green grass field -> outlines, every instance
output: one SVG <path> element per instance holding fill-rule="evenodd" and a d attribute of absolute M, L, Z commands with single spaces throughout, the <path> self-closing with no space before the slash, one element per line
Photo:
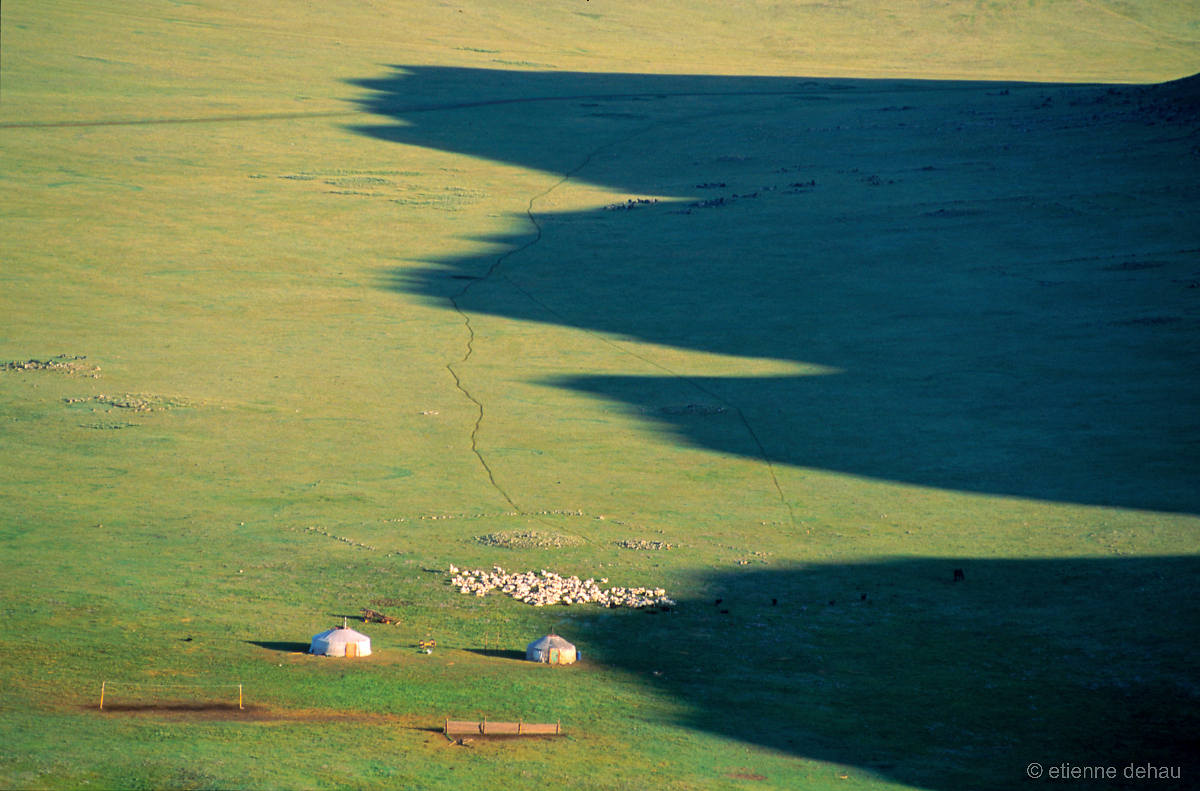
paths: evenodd
<path fill-rule="evenodd" d="M 1200 11 L 1195 4 L 1099 0 L 771 3 L 382 3 L 86 2 L 10 0 L 0 7 L 0 560 L 4 562 L 0 787 L 19 789 L 497 788 L 549 783 L 588 789 L 1192 788 L 1197 785 L 1200 487 L 1200 84 Z M 448 585 L 448 566 L 554 571 L 668 589 L 673 612 L 525 605 L 499 595 L 464 596 Z M 560 739 L 449 742 L 441 722 L 480 717 L 563 723 Z M 345 617 L 373 638 L 373 657 L 338 661 L 306 655 L 309 638 Z M 553 628 L 580 646 L 583 662 L 557 669 L 518 660 L 524 645 Z M 1116 771 L 1116 779 L 1056 779 L 1066 765 Z M 399 625 L 354 622 L 366 607 L 400 616 Z"/>

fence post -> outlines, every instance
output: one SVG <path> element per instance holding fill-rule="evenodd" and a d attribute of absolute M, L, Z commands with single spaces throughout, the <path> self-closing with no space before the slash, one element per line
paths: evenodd
<path fill-rule="evenodd" d="M 103 709 L 105 692 L 106 681 L 102 681 L 102 686 L 100 696 L 99 708 L 102 712 Z"/>
<path fill-rule="evenodd" d="M 243 703 L 243 688 L 242 684 L 238 684 L 239 694 L 239 710 L 244 710 Z"/>

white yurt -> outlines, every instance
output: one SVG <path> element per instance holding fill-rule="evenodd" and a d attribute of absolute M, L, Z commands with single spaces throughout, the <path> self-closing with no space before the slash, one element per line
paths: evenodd
<path fill-rule="evenodd" d="M 571 664 L 577 661 L 578 653 L 574 645 L 558 635 L 551 633 L 529 644 L 526 653 L 527 660 L 552 664 Z"/>
<path fill-rule="evenodd" d="M 317 655 L 340 657 L 363 657 L 371 655 L 371 642 L 369 637 L 353 629 L 348 628 L 345 624 L 340 627 L 334 627 L 318 634 L 313 637 L 310 649 L 310 653 Z"/>

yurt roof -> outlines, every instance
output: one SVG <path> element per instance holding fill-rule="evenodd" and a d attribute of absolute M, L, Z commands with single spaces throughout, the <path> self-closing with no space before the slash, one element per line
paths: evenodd
<path fill-rule="evenodd" d="M 545 648 L 555 648 L 559 649 L 570 648 L 575 648 L 574 645 L 562 637 L 555 634 L 549 634 L 529 644 L 529 648 L 537 650 Z"/>
<path fill-rule="evenodd" d="M 348 627 L 335 627 L 318 634 L 314 636 L 313 640 L 324 640 L 332 644 L 340 643 L 359 642 L 362 640 L 370 640 L 368 636 Z"/>

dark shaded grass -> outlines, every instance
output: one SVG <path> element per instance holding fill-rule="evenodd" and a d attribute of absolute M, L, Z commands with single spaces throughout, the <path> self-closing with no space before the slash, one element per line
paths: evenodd
<path fill-rule="evenodd" d="M 1001 560 L 966 558 L 895 560 L 715 574 L 705 580 L 720 599 L 682 601 L 676 614 L 655 619 L 623 618 L 614 623 L 593 660 L 623 667 L 680 702 L 685 708 L 677 724 L 834 764 L 859 766 L 913 786 L 935 789 L 1015 787 L 1030 762 L 1087 766 L 1137 763 L 1182 768 L 1184 780 L 1167 786 L 1187 789 L 1199 775 L 1200 682 L 1189 655 L 1200 634 L 1200 608 L 1195 597 L 1200 561 L 1190 557 L 1119 559 Z M 953 582 L 955 567 L 964 570 L 964 580 Z"/>
<path fill-rule="evenodd" d="M 1175 218 L 1194 214 L 1200 197 L 1186 174 L 1197 158 L 1189 133 L 1200 120 L 1197 79 L 1153 87 L 576 74 L 413 68 L 395 76 L 358 82 L 371 90 L 363 107 L 406 123 L 356 128 L 371 137 L 483 156 L 637 193 L 678 196 L 682 202 L 622 211 L 540 212 L 535 198 L 522 233 L 491 239 L 519 252 L 448 260 L 436 268 L 396 270 L 386 285 L 407 293 L 454 298 L 461 310 L 571 326 L 598 334 L 715 353 L 824 366 L 820 374 L 712 378 L 674 375 L 668 366 L 637 375 L 552 374 L 538 381 L 629 405 L 684 444 L 786 464 L 940 488 L 1075 503 L 1195 513 L 1200 465 L 1200 427 L 1190 406 L 1200 401 L 1200 326 L 1195 258 L 1200 232 Z M 684 398 L 727 408 L 727 421 L 666 408 Z M 641 107 L 641 120 L 595 119 L 595 104 Z M 724 183 L 722 201 L 690 199 Z M 457 106 L 455 97 L 481 93 L 493 98 Z M 631 351 L 630 368 L 657 367 Z M 464 288 L 454 278 L 479 277 Z"/>

